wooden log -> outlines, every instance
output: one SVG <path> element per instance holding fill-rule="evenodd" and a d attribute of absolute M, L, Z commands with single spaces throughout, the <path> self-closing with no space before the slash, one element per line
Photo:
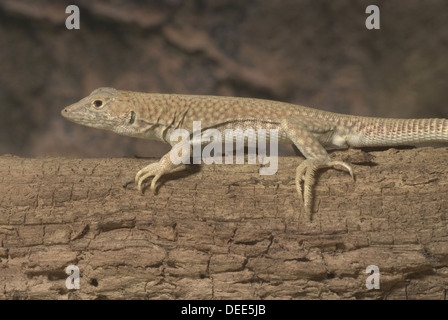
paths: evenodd
<path fill-rule="evenodd" d="M 82 159 L 50 158 L 30 159 L 13 156 L 0 156 L 0 299 L 335 299 L 445 299 L 448 285 L 448 148 L 422 148 L 406 150 L 392 149 L 370 152 L 375 158 L 365 165 L 354 165 L 356 182 L 345 172 L 330 169 L 319 171 L 315 188 L 314 212 L 311 222 L 306 218 L 295 189 L 295 169 L 302 157 L 280 157 L 278 173 L 270 176 L 259 176 L 257 165 L 212 165 L 192 166 L 186 171 L 161 178 L 156 196 L 148 188 L 143 196 L 139 194 L 133 181 L 135 172 L 155 159 Z M 67 289 L 65 268 L 70 265 L 76 265 L 80 271 L 80 290 Z M 380 273 L 380 289 L 366 289 L 366 268 L 370 265 L 378 266 Z M 357 152 L 340 151 L 332 154 L 334 158 L 356 160 Z"/>

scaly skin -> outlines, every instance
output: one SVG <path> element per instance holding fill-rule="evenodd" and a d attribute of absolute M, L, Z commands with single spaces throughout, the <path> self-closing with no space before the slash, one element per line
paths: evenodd
<path fill-rule="evenodd" d="M 350 165 L 344 162 L 330 160 L 326 148 L 336 148 L 409 145 L 427 142 L 448 142 L 448 119 L 391 119 L 353 116 L 328 112 L 288 103 L 248 98 L 143 93 L 117 90 L 112 88 L 99 88 L 80 101 L 62 110 L 62 115 L 73 122 L 96 128 L 108 130 L 127 136 L 158 140 L 175 145 L 169 141 L 170 133 L 177 128 L 188 130 L 192 135 L 193 121 L 201 121 L 202 130 L 213 128 L 220 130 L 221 134 L 227 129 L 279 129 L 279 143 L 295 144 L 306 158 L 296 169 L 296 185 L 299 196 L 303 201 L 306 213 L 311 216 L 312 198 L 311 188 L 314 183 L 314 173 L 319 168 L 339 166 L 345 169 L 353 176 L 353 171 Z M 135 180 L 141 193 L 143 180 L 154 175 L 150 189 L 155 193 L 157 180 L 165 174 L 184 169 L 184 164 L 176 165 L 172 163 L 168 153 L 157 163 L 151 164 L 138 172 Z"/>

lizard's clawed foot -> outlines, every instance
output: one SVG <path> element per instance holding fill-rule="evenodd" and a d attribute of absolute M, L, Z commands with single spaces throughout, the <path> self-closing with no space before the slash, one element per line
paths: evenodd
<path fill-rule="evenodd" d="M 162 175 L 164 173 L 160 173 L 159 167 L 159 163 L 153 163 L 149 165 L 138 171 L 135 177 L 135 181 L 137 185 L 138 190 L 142 195 L 143 193 L 142 184 L 148 177 L 153 176 L 155 176 L 154 177 L 151 183 L 151 187 L 150 187 L 155 195 L 156 191 L 155 185 L 157 181 Z"/>
<path fill-rule="evenodd" d="M 297 167 L 296 172 L 296 186 L 299 197 L 302 201 L 304 206 L 305 212 L 310 220 L 311 216 L 312 202 L 312 189 L 311 189 L 315 182 L 315 172 L 320 168 L 340 166 L 344 168 L 351 176 L 355 180 L 354 175 L 352 167 L 348 164 L 344 162 L 340 161 L 331 161 L 323 162 L 319 160 L 311 159 L 306 159 Z M 302 187 L 302 182 L 303 184 L 303 190 Z"/>
<path fill-rule="evenodd" d="M 154 176 L 151 183 L 150 188 L 155 195 L 156 193 L 156 183 L 161 176 L 171 173 L 186 169 L 184 164 L 174 165 L 170 160 L 169 156 L 165 155 L 159 162 L 151 164 L 138 171 L 135 177 L 135 181 L 138 189 L 141 194 L 143 194 L 143 190 L 142 185 L 145 180 L 150 176 Z"/>

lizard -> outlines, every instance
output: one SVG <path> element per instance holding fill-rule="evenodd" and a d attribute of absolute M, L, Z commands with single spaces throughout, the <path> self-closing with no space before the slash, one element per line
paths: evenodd
<path fill-rule="evenodd" d="M 356 116 L 329 112 L 289 103 L 251 98 L 197 95 L 163 94 L 126 91 L 105 87 L 96 89 L 89 96 L 61 110 L 62 116 L 75 123 L 95 128 L 109 130 L 122 135 L 147 139 L 159 140 L 174 146 L 176 142 L 169 141 L 170 133 L 179 128 L 187 130 L 192 135 L 192 121 L 201 121 L 202 129 L 212 128 L 217 129 L 224 136 L 224 129 L 278 129 L 278 143 L 287 143 L 295 145 L 306 159 L 298 165 L 295 174 L 296 189 L 307 216 L 311 220 L 312 202 L 312 188 L 315 182 L 315 172 L 321 168 L 333 168 L 346 170 L 354 180 L 353 166 L 343 161 L 335 161 L 330 158 L 327 149 L 339 149 L 350 148 L 410 145 L 431 142 L 448 142 L 448 119 L 400 119 Z M 171 160 L 168 152 L 158 162 L 150 164 L 136 173 L 135 180 L 138 189 L 143 195 L 143 182 L 149 177 L 153 176 L 150 188 L 156 194 L 156 183 L 162 175 L 186 169 L 184 163 L 174 164 Z"/>

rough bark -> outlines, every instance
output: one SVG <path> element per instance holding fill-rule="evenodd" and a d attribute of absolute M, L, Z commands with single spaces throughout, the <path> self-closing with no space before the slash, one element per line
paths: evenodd
<path fill-rule="evenodd" d="M 294 184 L 295 167 L 302 160 L 298 157 L 280 157 L 278 174 L 260 177 L 257 165 L 216 165 L 191 167 L 187 172 L 174 174 L 167 179 L 161 178 L 157 197 L 147 189 L 143 196 L 138 193 L 132 180 L 137 170 L 154 159 L 77 159 L 55 158 L 28 159 L 11 156 L 0 157 L 0 299 L 68 298 L 97 299 L 346 299 L 445 299 L 447 286 L 448 234 L 448 148 L 372 151 L 375 158 L 367 165 L 354 165 L 357 180 L 353 182 L 348 174 L 335 170 L 323 170 L 319 173 L 315 190 L 315 207 L 312 221 L 308 221 L 301 208 Z M 80 290 L 67 290 L 65 268 L 73 264 L 80 268 Z M 367 290 L 365 283 L 368 276 L 365 271 L 368 265 L 377 265 L 380 271 L 380 289 Z M 342 159 L 352 152 L 337 152 L 331 156 Z"/>

